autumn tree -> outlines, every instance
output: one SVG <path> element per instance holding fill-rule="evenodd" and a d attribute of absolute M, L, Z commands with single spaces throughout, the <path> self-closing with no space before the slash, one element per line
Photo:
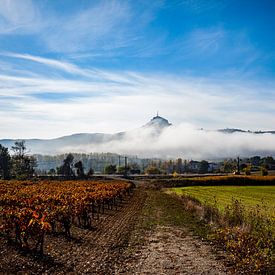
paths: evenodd
<path fill-rule="evenodd" d="M 148 166 L 145 170 L 145 174 L 153 175 L 154 174 L 161 174 L 162 172 L 159 168 L 153 165 Z"/>

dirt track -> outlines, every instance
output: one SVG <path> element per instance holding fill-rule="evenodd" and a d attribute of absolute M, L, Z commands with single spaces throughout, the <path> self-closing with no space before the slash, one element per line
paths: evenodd
<path fill-rule="evenodd" d="M 155 231 L 149 233 L 146 237 L 146 245 L 136 254 L 136 258 L 134 264 L 133 262 L 129 264 L 128 274 L 204 274 L 226 274 L 226 270 L 222 263 L 218 261 L 212 253 L 211 249 L 200 241 L 195 239 L 181 230 L 171 227 L 157 227 Z"/>
<path fill-rule="evenodd" d="M 11 274 L 20 272 L 30 274 L 92 274 L 199 274 L 224 274 L 227 270 L 208 245 L 193 237 L 191 232 L 183 226 L 171 225 L 165 221 L 167 214 L 160 204 L 154 202 L 160 197 L 158 191 L 148 191 L 141 187 L 136 190 L 133 197 L 127 199 L 115 210 L 109 210 L 93 223 L 95 230 L 73 228 L 72 233 L 75 238 L 69 241 L 64 236 L 47 236 L 45 243 L 45 254 L 42 258 L 18 252 L 16 248 L 6 245 L 5 240 L 0 238 L 1 251 L 0 258 L 0 272 Z"/>

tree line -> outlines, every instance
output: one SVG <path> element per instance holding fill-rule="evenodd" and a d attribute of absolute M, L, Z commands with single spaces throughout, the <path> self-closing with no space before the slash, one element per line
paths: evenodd
<path fill-rule="evenodd" d="M 0 144 L 0 179 L 27 179 L 32 178 L 35 174 L 35 167 L 37 167 L 37 162 L 34 156 L 29 155 L 24 140 L 20 141 L 16 141 L 11 148 L 12 153 L 10 154 L 9 150 L 5 147 Z M 70 152 L 63 161 L 63 164 L 55 169 L 53 169 L 53 175 L 57 174 L 63 176 L 68 179 L 77 177 L 78 178 L 83 179 L 92 175 L 93 173 L 93 169 L 90 169 L 87 174 L 85 174 L 83 165 L 81 160 L 73 163 L 74 157 Z"/>
<path fill-rule="evenodd" d="M 250 174 L 251 171 L 261 171 L 263 175 L 267 175 L 269 170 L 275 170 L 275 160 L 270 156 L 263 158 L 259 156 L 255 156 L 251 158 L 239 159 L 229 159 L 216 163 L 209 163 L 204 160 L 200 161 L 189 161 L 179 158 L 176 160 L 160 160 L 140 159 L 141 163 L 138 163 L 139 159 L 135 157 L 134 162 L 123 165 L 118 165 L 114 164 L 114 159 L 120 159 L 120 155 L 106 154 L 96 156 L 101 157 L 99 160 L 104 167 L 103 174 L 138 174 L 142 173 L 149 174 L 166 174 L 199 173 L 218 172 L 229 173 L 233 172 Z M 89 154 L 80 160 L 79 154 L 74 155 L 70 153 L 66 155 L 62 155 L 58 156 L 59 160 L 58 164 L 49 170 L 42 174 L 38 167 L 38 162 L 35 156 L 29 156 L 24 140 L 20 141 L 16 141 L 11 148 L 11 155 L 8 149 L 0 144 L 0 179 L 8 179 L 12 178 L 19 179 L 27 179 L 36 175 L 61 176 L 67 179 L 76 178 L 84 179 L 92 176 L 94 172 L 91 163 L 92 159 L 88 159 Z M 97 165 L 96 160 L 93 159 L 93 168 Z M 85 166 L 91 168 L 85 170 L 83 163 L 84 162 Z M 52 156 L 51 159 L 56 160 Z M 102 157 L 105 160 L 102 162 Z M 64 158 L 63 161 L 60 157 Z"/>
<path fill-rule="evenodd" d="M 88 173 L 85 174 L 83 165 L 82 161 L 78 161 L 74 163 L 73 164 L 74 158 L 73 154 L 69 153 L 63 161 L 63 164 L 60 166 L 56 168 L 56 173 L 59 175 L 61 175 L 69 179 L 77 177 L 77 178 L 84 179 L 92 176 L 94 172 L 92 168 L 89 169 Z"/>
<path fill-rule="evenodd" d="M 25 145 L 25 141 L 16 141 L 14 145 L 11 149 L 13 153 L 11 156 L 8 149 L 0 144 L 0 179 L 8 179 L 12 178 L 21 179 L 26 179 L 32 177 L 35 171 L 36 163 L 36 159 L 32 156 L 27 155 L 27 149 Z"/>

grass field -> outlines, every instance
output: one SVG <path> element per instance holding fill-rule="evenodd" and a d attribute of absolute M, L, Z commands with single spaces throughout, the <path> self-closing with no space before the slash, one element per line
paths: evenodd
<path fill-rule="evenodd" d="M 173 192 L 179 195 L 186 195 L 194 198 L 198 200 L 204 204 L 214 204 L 216 200 L 216 205 L 222 212 L 226 206 L 231 204 L 233 198 L 235 200 L 240 200 L 243 205 L 245 205 L 246 209 L 249 210 L 259 205 L 259 209 L 269 215 L 271 215 L 272 219 L 275 219 L 275 186 L 194 186 L 192 187 L 171 188 L 168 192 Z"/>

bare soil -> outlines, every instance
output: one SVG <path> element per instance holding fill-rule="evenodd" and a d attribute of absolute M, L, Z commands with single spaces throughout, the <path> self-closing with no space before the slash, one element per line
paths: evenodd
<path fill-rule="evenodd" d="M 229 272 L 226 259 L 222 253 L 216 250 L 210 245 L 197 236 L 198 231 L 194 230 L 200 225 L 192 220 L 182 209 L 179 201 L 157 190 L 148 190 L 141 186 L 134 191 L 133 197 L 127 197 L 117 210 L 106 210 L 105 214 L 101 214 L 99 220 L 93 220 L 93 229 L 81 229 L 73 226 L 72 233 L 73 237 L 69 240 L 63 235 L 56 236 L 52 235 L 46 235 L 44 256 L 40 256 L 20 250 L 14 245 L 8 244 L 4 238 L 0 236 L 0 274 L 7 274 L 224 274 Z"/>
<path fill-rule="evenodd" d="M 129 274 L 226 274 L 227 272 L 222 262 L 218 260 L 217 255 L 215 255 L 209 246 L 178 228 L 169 227 L 169 226 L 167 227 L 157 227 L 153 232 L 148 232 L 148 236 L 146 236 L 146 244 L 136 254 L 135 262 L 130 263 L 127 272 Z"/>

